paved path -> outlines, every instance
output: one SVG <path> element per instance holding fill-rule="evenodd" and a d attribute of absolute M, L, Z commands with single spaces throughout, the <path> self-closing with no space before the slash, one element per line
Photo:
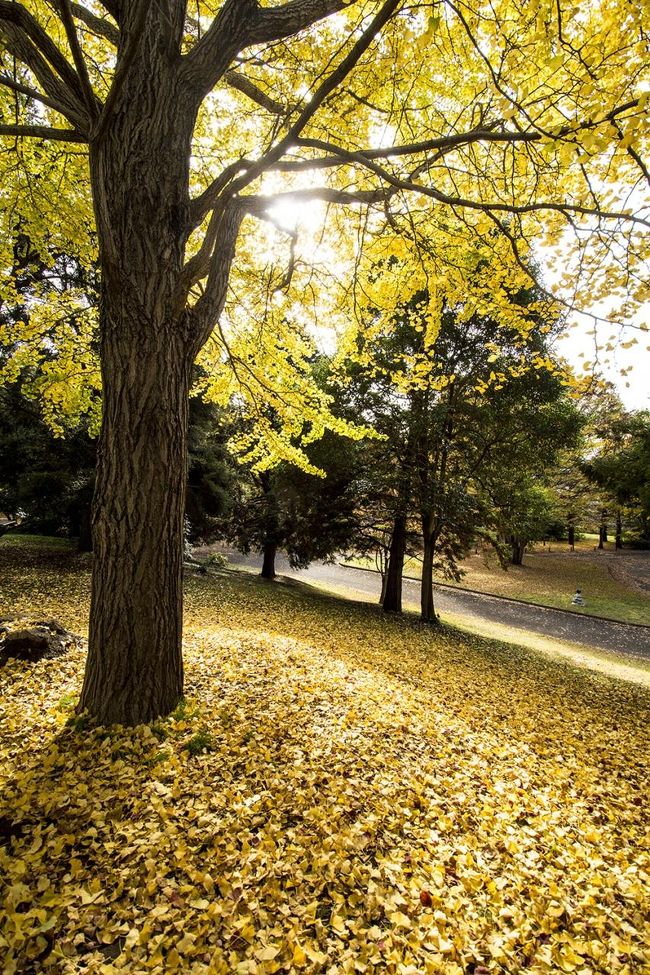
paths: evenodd
<path fill-rule="evenodd" d="M 544 635 L 623 655 L 632 655 L 650 659 L 650 627 L 646 628 L 613 622 L 607 622 L 574 613 L 548 608 L 538 608 L 521 602 L 434 586 L 434 597 L 437 610 L 443 615 L 447 612 L 499 623 Z M 276 561 L 276 571 L 280 574 L 310 582 L 314 581 L 335 589 L 343 588 L 375 601 L 379 598 L 380 585 L 378 573 L 332 564 L 317 563 L 304 570 L 292 570 L 285 558 L 280 556 Z M 405 608 L 419 609 L 419 585 L 418 581 L 404 580 L 403 597 Z M 228 553 L 229 562 L 261 569 L 262 555 L 244 556 L 238 553 Z"/>

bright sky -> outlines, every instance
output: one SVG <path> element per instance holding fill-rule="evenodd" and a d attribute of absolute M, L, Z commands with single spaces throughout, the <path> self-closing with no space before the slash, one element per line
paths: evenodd
<path fill-rule="evenodd" d="M 603 377 L 615 385 L 626 409 L 631 410 L 650 409 L 650 333 L 624 329 L 617 331 L 618 342 L 614 351 L 609 353 L 599 352 L 598 357 L 599 370 Z M 594 336 L 586 333 L 593 327 L 589 319 L 581 319 L 571 328 L 566 337 L 558 343 L 558 350 L 580 374 L 583 362 L 593 362 L 595 358 L 595 347 Z M 612 330 L 600 325 L 599 330 L 599 339 L 602 345 Z M 631 340 L 637 338 L 637 344 L 629 348 L 623 348 L 623 343 Z M 650 307 L 645 319 L 650 328 Z"/>

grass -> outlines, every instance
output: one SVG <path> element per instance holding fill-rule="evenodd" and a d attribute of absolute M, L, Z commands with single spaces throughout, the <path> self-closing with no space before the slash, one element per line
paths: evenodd
<path fill-rule="evenodd" d="M 486 564 L 483 555 L 472 555 L 463 562 L 464 575 L 459 586 L 477 591 L 568 610 L 585 615 L 603 616 L 616 620 L 650 625 L 650 601 L 648 597 L 612 577 L 605 562 L 599 563 L 597 556 L 593 559 L 584 554 L 559 551 L 559 546 L 552 544 L 549 551 L 541 548 L 526 554 L 522 566 L 510 566 L 504 572 L 493 558 Z M 421 563 L 414 559 L 408 559 L 405 565 L 405 574 L 415 578 L 421 577 Z M 581 588 L 587 603 L 585 607 L 580 608 L 569 605 L 576 588 Z M 353 559 L 350 564 L 375 569 L 373 560 Z"/>
<path fill-rule="evenodd" d="M 59 549 L 71 551 L 75 549 L 75 541 L 67 538 L 52 536 L 44 536 L 12 531 L 12 532 L 0 537 L 0 546 L 4 543 L 9 543 L 12 548 L 29 547 L 37 546 L 43 550 Z"/>
<path fill-rule="evenodd" d="M 0 945 L 7 974 L 76 975 L 152 972 L 156 975 L 298 975 L 501 975 L 576 972 L 582 975 L 639 975 L 649 969 L 650 880 L 647 854 L 650 693 L 646 687 L 449 627 L 437 632 L 408 620 L 386 619 L 373 607 L 313 592 L 303 585 L 269 585 L 248 574 L 225 571 L 218 576 L 187 578 L 185 632 L 186 698 L 174 715 L 138 729 L 94 729 L 90 723 L 67 725 L 66 702 L 79 691 L 84 662 L 81 650 L 37 665 L 11 663 L 0 672 L 0 700 L 4 709 L 0 746 L 0 879 L 5 904 L 0 916 Z M 51 614 L 72 629 L 82 630 L 88 607 L 88 563 L 74 553 L 4 542 L 0 546 L 0 612 Z"/>

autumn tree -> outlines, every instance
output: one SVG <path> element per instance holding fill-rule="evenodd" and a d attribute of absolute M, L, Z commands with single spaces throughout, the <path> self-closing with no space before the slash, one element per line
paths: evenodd
<path fill-rule="evenodd" d="M 623 414 L 613 417 L 597 452 L 583 461 L 583 471 L 588 479 L 608 494 L 617 509 L 617 548 L 621 547 L 621 508 L 625 507 L 636 518 L 639 535 L 644 539 L 648 539 L 650 519 L 650 414 L 647 410 Z"/>
<path fill-rule="evenodd" d="M 384 320 L 371 322 L 362 352 L 367 366 L 353 366 L 347 395 L 356 395 L 360 413 L 371 413 L 372 425 L 384 438 L 367 446 L 369 478 L 376 494 L 383 488 L 385 514 L 393 520 L 383 605 L 389 612 L 401 610 L 401 585 L 408 526 L 416 526 L 422 563 L 421 616 L 427 623 L 436 621 L 433 593 L 434 572 L 445 578 L 460 579 L 460 563 L 479 536 L 496 541 L 497 534 L 509 534 L 514 550 L 515 536 L 522 555 L 526 544 L 534 539 L 538 520 L 531 513 L 534 485 L 553 464 L 558 448 L 574 442 L 579 425 L 578 412 L 567 396 L 568 375 L 552 353 L 553 335 L 562 323 L 549 324 L 536 312 L 531 314 L 527 336 L 475 311 L 468 320 L 462 316 L 463 308 L 445 308 L 439 322 L 432 319 L 427 291 L 415 294 Z M 533 308 L 533 292 L 511 296 L 523 308 Z"/>
<path fill-rule="evenodd" d="M 579 10 L 559 3 L 437 4 L 391 0 L 293 0 L 264 7 L 255 0 L 199 1 L 190 8 L 183 0 L 0 1 L 2 182 L 5 241 L 26 221 L 34 244 L 72 240 L 101 270 L 101 300 L 97 325 L 76 346 L 99 350 L 102 378 L 102 426 L 94 518 L 95 551 L 88 665 L 80 706 L 103 722 L 140 722 L 172 709 L 182 692 L 181 579 L 188 398 L 196 356 L 214 373 L 208 396 L 270 402 L 284 420 L 279 436 L 262 423 L 243 451 L 263 468 L 277 459 L 300 459 L 297 438 L 338 426 L 306 370 L 305 316 L 363 310 L 364 252 L 407 247 L 424 231 L 434 246 L 415 248 L 419 268 L 408 292 L 443 279 L 460 293 L 469 268 L 455 262 L 458 239 L 474 243 L 473 269 L 492 256 L 481 301 L 493 306 L 503 302 L 506 278 L 528 275 L 527 251 L 534 240 L 563 249 L 567 275 L 584 271 L 593 297 L 629 294 L 624 314 L 639 300 L 647 216 L 630 208 L 625 195 L 646 182 L 648 36 L 642 7 L 620 0 Z M 308 260 L 278 207 L 316 200 L 335 209 L 328 222 L 334 260 L 328 277 L 318 260 Z M 404 282 L 385 281 L 387 306 Z M 33 328 L 21 340 L 42 353 Z M 347 255 L 355 280 L 339 273 Z M 278 226 L 265 237 L 260 220 Z M 284 239 L 286 260 L 275 261 Z"/>
<path fill-rule="evenodd" d="M 262 578 L 271 579 L 276 576 L 276 557 L 279 550 L 284 551 L 292 568 L 306 568 L 311 562 L 329 559 L 353 544 L 358 524 L 356 488 L 360 458 L 353 442 L 327 432 L 324 437 L 307 448 L 307 457 L 322 474 L 312 474 L 284 461 L 270 470 L 257 474 L 250 469 L 240 468 L 237 498 L 223 532 L 241 551 L 248 552 L 252 549 L 263 553 Z"/>

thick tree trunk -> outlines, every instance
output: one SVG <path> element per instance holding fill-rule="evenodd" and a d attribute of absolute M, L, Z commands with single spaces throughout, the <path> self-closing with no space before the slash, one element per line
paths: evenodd
<path fill-rule="evenodd" d="M 262 578 L 270 580 L 274 579 L 276 574 L 275 569 L 275 559 L 277 551 L 277 543 L 270 541 L 265 543 L 263 551 L 263 563 L 261 573 Z"/>
<path fill-rule="evenodd" d="M 89 651 L 86 678 L 79 706 L 104 723 L 136 724 L 148 721 L 173 709 L 182 695 L 183 673 L 181 652 L 183 531 L 186 479 L 186 446 L 190 365 L 174 346 L 172 335 L 160 335 L 160 348 L 141 357 L 128 354 L 126 349 L 105 350 L 103 401 L 104 418 L 100 444 L 94 515 L 94 552 Z"/>
<path fill-rule="evenodd" d="M 385 612 L 402 613 L 402 586 L 403 568 L 406 546 L 406 517 L 402 515 L 397 515 L 394 520 L 393 529 L 388 559 L 384 597 L 382 605 Z"/>
<path fill-rule="evenodd" d="M 516 565 L 522 565 L 526 548 L 526 542 L 516 536 L 511 536 L 510 540 L 511 552 L 511 564 Z"/>
<path fill-rule="evenodd" d="M 423 534 L 423 557 L 421 587 L 421 618 L 423 622 L 432 623 L 437 622 L 433 596 L 433 560 L 435 552 L 435 541 L 432 539 L 427 530 Z"/>
<path fill-rule="evenodd" d="M 102 283 L 100 314 L 103 414 L 93 518 L 94 558 L 88 660 L 79 707 L 102 723 L 138 724 L 172 711 L 182 694 L 182 577 L 188 395 L 192 363 L 199 346 L 178 287 L 189 228 L 189 163 L 194 114 L 192 104 L 180 105 L 176 65 L 157 44 L 154 22 L 163 8 L 150 8 L 151 27 L 124 77 L 107 126 L 91 143 L 90 158 L 94 205 L 99 234 Z"/>

